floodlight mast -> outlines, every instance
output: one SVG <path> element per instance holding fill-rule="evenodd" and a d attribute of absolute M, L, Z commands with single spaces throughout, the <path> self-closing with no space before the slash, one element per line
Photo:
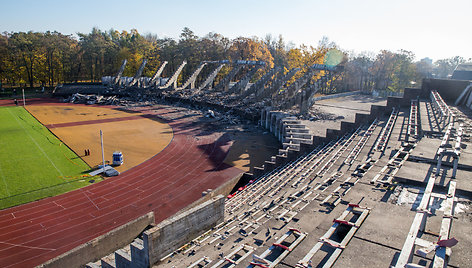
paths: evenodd
<path fill-rule="evenodd" d="M 103 171 L 104 175 L 105 173 L 105 164 L 104 153 L 103 138 L 103 134 L 101 129 L 100 131 L 101 146 L 102 152 L 102 159 L 103 167 L 102 165 Z"/>

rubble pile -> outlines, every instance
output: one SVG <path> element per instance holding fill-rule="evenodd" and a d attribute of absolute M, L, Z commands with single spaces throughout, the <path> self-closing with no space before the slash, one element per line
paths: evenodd
<path fill-rule="evenodd" d="M 78 93 L 74 93 L 76 94 L 73 94 L 69 97 L 64 99 L 63 101 L 66 102 L 79 104 L 77 103 L 85 104 L 94 105 L 92 104 L 113 105 L 117 105 L 118 103 L 119 98 L 116 96 L 110 96 L 94 95 L 96 94 L 87 95 Z"/>

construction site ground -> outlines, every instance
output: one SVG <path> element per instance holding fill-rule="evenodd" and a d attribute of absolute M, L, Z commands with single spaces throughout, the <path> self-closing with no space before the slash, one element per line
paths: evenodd
<path fill-rule="evenodd" d="M 322 137 L 326 136 L 326 129 L 330 128 L 333 129 L 340 129 L 341 121 L 354 122 L 356 113 L 362 113 L 369 114 L 371 105 L 386 105 L 386 98 L 374 97 L 371 95 L 357 94 L 353 95 L 316 101 L 312 107 L 308 116 L 302 122 L 309 128 L 312 135 L 322 136 Z"/>
<path fill-rule="evenodd" d="M 436 169 L 435 155 L 443 136 L 430 130 L 439 126 L 430 123 L 435 120 L 425 116 L 426 109 L 419 113 L 424 134 L 410 155 L 418 155 L 431 161 L 419 161 L 414 157 L 405 161 L 391 183 L 370 183 L 388 165 L 390 158 L 405 144 L 409 113 L 408 107 L 402 107 L 399 112 L 384 151 L 380 153 L 373 150 L 390 116 L 381 116 L 371 135 L 356 158 L 350 163 L 346 163 L 352 151 L 367 132 L 367 126 L 360 131 L 331 143 L 264 176 L 227 201 L 225 205 L 225 222 L 214 228 L 158 263 L 156 267 L 231 267 L 256 267 L 274 267 L 268 260 L 275 261 L 280 257 L 276 267 L 324 267 L 334 252 L 341 252 L 332 267 L 388 267 L 395 266 L 411 228 L 426 186 L 425 179 Z M 470 132 L 471 118 L 455 109 L 460 116 L 458 124 L 463 124 L 466 132 L 462 144 L 462 150 L 459 162 L 460 167 L 456 175 L 457 189 L 450 236 L 460 241 L 452 249 L 447 267 L 470 267 L 472 260 L 472 202 L 470 158 Z M 425 228 L 420 238 L 433 243 L 438 242 L 447 206 L 444 198 L 447 194 L 450 180 L 450 159 L 445 161 L 435 184 L 429 206 Z M 300 262 L 332 227 L 342 225 L 332 222 L 351 208 L 358 209 L 370 208 L 368 215 L 358 226 L 342 228 L 326 238 L 340 242 L 356 227 L 356 231 L 344 247 L 331 247 L 325 242 L 309 262 Z M 323 101 L 317 108 L 348 119 L 356 112 L 368 112 L 371 104 L 385 104 L 385 100 L 377 99 L 370 102 L 365 96 L 352 96 L 344 98 Z M 435 250 L 423 257 L 414 252 L 411 263 L 431 268 Z M 308 125 L 315 134 L 321 127 L 328 128 L 336 124 L 338 119 L 314 121 Z M 360 177 L 354 176 L 360 165 L 365 163 L 372 163 L 364 168 Z M 425 108 L 430 102 L 423 99 L 418 107 Z M 300 239 L 292 236 L 299 231 L 306 236 Z M 290 234 L 292 238 L 279 242 L 285 234 Z M 344 219 L 352 224 L 356 222 L 357 217 Z M 377 157 L 377 162 L 368 162 L 373 157 Z"/>
<path fill-rule="evenodd" d="M 110 107 L 97 107 L 82 105 L 66 105 L 62 106 L 56 105 L 33 105 L 26 107 L 30 113 L 65 143 L 92 168 L 102 164 L 100 129 L 103 133 L 104 151 L 105 160 L 111 164 L 113 152 L 118 151 L 122 152 L 124 157 L 123 165 L 115 167 L 118 171 L 122 172 L 143 162 L 162 151 L 171 141 L 173 137 L 173 130 L 165 121 L 158 118 L 149 118 L 142 114 L 129 111 L 123 111 Z M 85 155 L 85 149 L 90 150 L 90 155 Z"/>

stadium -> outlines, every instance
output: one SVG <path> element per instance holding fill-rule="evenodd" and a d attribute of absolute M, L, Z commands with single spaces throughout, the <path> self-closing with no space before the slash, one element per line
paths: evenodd
<path fill-rule="evenodd" d="M 471 262 L 468 250 L 471 246 L 470 205 L 472 186 L 469 180 L 471 168 L 469 133 L 471 129 L 469 81 L 425 79 L 421 88 L 405 88 L 401 96 L 380 97 L 360 91 L 326 95 L 316 94 L 339 78 L 344 66 L 315 64 L 294 83 L 287 83 L 299 70 L 290 70 L 284 74 L 275 68 L 252 84 L 249 80 L 264 63 L 255 61 L 203 62 L 181 85 L 176 82 L 185 62 L 169 78 L 160 77 L 161 66 L 154 77 L 140 77 L 146 61 L 133 77 L 122 77 L 126 61 L 115 76 L 102 78 L 102 83 L 72 83 L 56 87 L 52 98 L 33 98 L 20 101 L 2 100 L 0 110 L 2 125 L 2 164 L 0 169 L 4 186 L 0 202 L 0 266 L 5 267 L 231 267 L 353 267 L 360 263 L 364 266 L 427 267 L 462 267 Z M 113 167 L 120 175 L 111 177 L 97 175 L 111 165 L 114 152 L 122 152 L 124 163 Z M 218 81 L 213 81 L 223 65 L 230 65 L 231 71 Z M 203 67 L 213 67 L 207 78 L 196 80 Z M 245 70 L 245 76 L 235 79 L 241 70 Z"/>

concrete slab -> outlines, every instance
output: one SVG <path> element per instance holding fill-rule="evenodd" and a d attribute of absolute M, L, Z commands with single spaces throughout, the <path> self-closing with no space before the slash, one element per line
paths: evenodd
<path fill-rule="evenodd" d="M 453 227 L 451 230 L 450 237 L 455 237 L 460 241 L 457 245 L 452 248 L 452 253 L 449 264 L 461 267 L 465 264 L 472 264 L 472 256 L 471 252 L 472 244 L 472 210 L 469 204 L 468 209 L 464 214 L 455 215 L 459 218 L 454 218 L 453 223 Z"/>
<path fill-rule="evenodd" d="M 423 137 L 417 144 L 416 148 L 412 151 L 411 156 L 416 157 L 424 158 L 432 160 L 436 158 L 436 153 L 441 143 L 441 141 L 442 140 L 433 138 Z"/>
<path fill-rule="evenodd" d="M 395 180 L 403 183 L 417 185 L 425 185 L 427 176 L 432 173 L 435 169 L 435 165 L 424 163 L 418 163 L 414 162 L 406 161 L 395 177 Z M 457 188 L 457 192 L 464 195 L 468 196 L 472 196 L 472 182 L 470 179 L 470 171 L 460 170 L 458 169 L 456 174 Z M 444 167 L 440 175 L 436 180 L 435 185 L 435 189 L 445 189 L 450 181 L 452 173 L 452 168 L 442 166 Z"/>
<path fill-rule="evenodd" d="M 333 267 L 337 268 L 354 267 L 364 267 L 368 268 L 375 267 L 389 267 L 395 263 L 399 255 L 400 250 L 395 249 L 367 241 L 355 236 L 350 242 L 347 247 L 342 253 L 338 259 Z M 379 266 L 379 260 L 382 260 L 382 265 Z"/>
<path fill-rule="evenodd" d="M 437 119 L 432 111 L 431 106 L 429 101 L 420 101 L 419 106 L 420 104 L 420 116 L 421 130 L 425 133 L 435 133 L 440 131 L 438 124 L 438 120 Z"/>

